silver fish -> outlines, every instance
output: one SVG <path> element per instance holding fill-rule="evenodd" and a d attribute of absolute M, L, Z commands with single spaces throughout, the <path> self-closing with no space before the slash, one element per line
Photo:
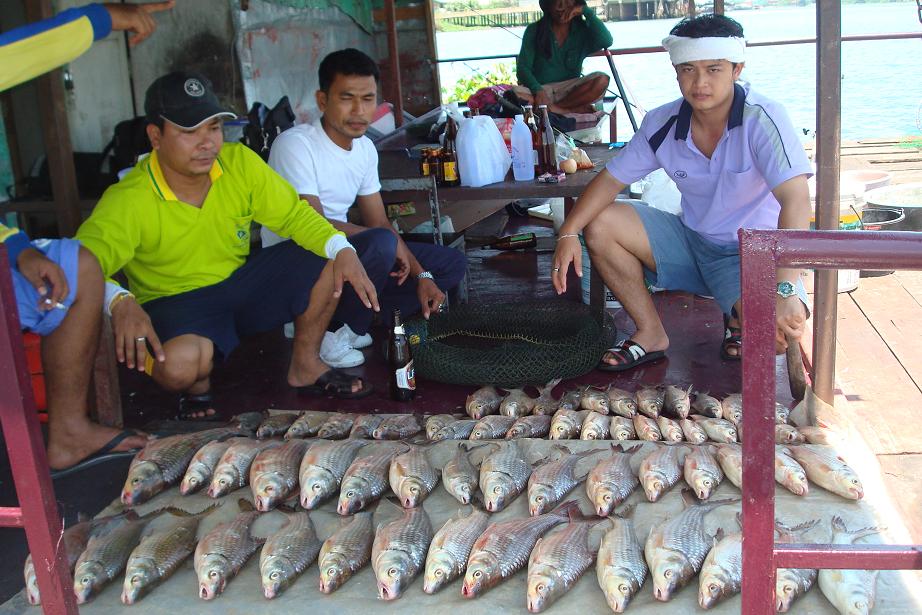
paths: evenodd
<path fill-rule="evenodd" d="M 687 441 L 693 444 L 701 444 L 707 441 L 707 434 L 703 428 L 696 422 L 690 419 L 686 418 L 679 421 L 679 424 Z"/>
<path fill-rule="evenodd" d="M 607 389 L 602 390 L 588 385 L 583 391 L 580 401 L 580 408 L 584 410 L 588 410 L 603 414 L 608 414 L 610 410 L 609 398 Z"/>
<path fill-rule="evenodd" d="M 566 521 L 579 510 L 577 502 L 570 500 L 549 513 L 535 517 L 517 518 L 492 523 L 475 542 L 468 560 L 461 595 L 466 598 L 476 597 L 512 575 L 525 566 L 532 550 L 539 537 L 555 526 Z"/>
<path fill-rule="evenodd" d="M 682 459 L 687 452 L 686 447 L 659 446 L 641 462 L 638 472 L 638 477 L 649 502 L 656 502 L 661 496 L 678 482 L 682 476 Z"/>
<path fill-rule="evenodd" d="M 405 509 L 401 517 L 378 528 L 374 540 L 371 557 L 372 565 L 377 581 L 378 595 L 380 599 L 388 601 L 399 598 L 407 587 L 424 567 L 426 554 L 433 536 L 431 523 L 424 509 L 420 508 Z"/>
<path fill-rule="evenodd" d="M 262 451 L 255 458 L 250 469 L 250 484 L 256 509 L 261 512 L 266 512 L 273 509 L 281 502 L 287 499 L 297 488 L 299 483 L 298 476 L 299 467 L 304 456 L 311 443 L 307 441 L 295 439 L 287 442 L 281 446 Z"/>
<path fill-rule="evenodd" d="M 559 410 L 576 411 L 580 406 L 580 402 L 582 395 L 582 390 L 577 389 L 566 392 L 559 401 L 557 408 Z"/>
<path fill-rule="evenodd" d="M 301 505 L 307 510 L 315 509 L 338 490 L 344 474 L 361 448 L 365 446 L 366 442 L 354 439 L 341 441 L 323 442 L 309 449 L 302 459 L 298 471 Z"/>
<path fill-rule="evenodd" d="M 329 594 L 339 588 L 356 572 L 366 565 L 370 559 L 374 535 L 371 512 L 357 512 L 349 518 L 348 522 L 322 544 L 318 558 L 318 565 L 320 572 L 320 581 L 319 588 L 322 593 Z"/>
<path fill-rule="evenodd" d="M 319 430 L 326 421 L 328 415 L 326 413 L 307 411 L 300 415 L 292 424 L 284 435 L 285 440 L 300 438 L 306 438 L 316 436 Z"/>
<path fill-rule="evenodd" d="M 711 441 L 723 443 L 734 443 L 738 441 L 738 432 L 736 427 L 729 421 L 717 418 L 711 418 L 695 415 L 694 419 L 704 430 Z"/>
<path fill-rule="evenodd" d="M 377 428 L 373 431 L 373 437 L 378 440 L 399 440 L 407 438 L 414 435 L 422 430 L 422 425 L 416 415 L 408 414 L 403 415 L 396 415 L 385 418 Z"/>
<path fill-rule="evenodd" d="M 874 608 L 878 571 L 862 570 L 839 570 L 821 569 L 818 575 L 818 586 L 829 602 L 844 615 L 866 615 Z M 877 534 L 882 530 L 876 527 L 868 527 L 850 531 L 839 516 L 832 516 L 832 544 L 854 544 L 858 539 Z"/>
<path fill-rule="evenodd" d="M 547 383 L 539 392 L 539 396 L 535 400 L 534 406 L 532 410 L 533 415 L 544 415 L 551 416 L 557 409 L 559 405 L 559 401 L 554 399 L 552 392 L 555 387 L 560 383 L 561 378 L 555 378 Z"/>
<path fill-rule="evenodd" d="M 132 460 L 121 495 L 121 502 L 129 508 L 141 504 L 163 490 L 181 480 L 191 459 L 200 448 L 209 442 L 241 434 L 240 430 L 232 428 L 219 428 L 188 434 L 183 434 L 151 440 Z"/>
<path fill-rule="evenodd" d="M 500 415 L 516 418 L 531 414 L 535 404 L 535 399 L 530 397 L 523 389 L 510 389 L 508 394 L 502 401 L 499 408 Z"/>
<path fill-rule="evenodd" d="M 253 460 L 262 451 L 280 446 L 280 441 L 262 441 L 245 438 L 233 438 L 231 444 L 222 456 L 215 468 L 209 488 L 207 493 L 209 497 L 218 498 L 232 491 L 246 486 L 249 482 L 250 470 Z"/>
<path fill-rule="evenodd" d="M 701 500 L 707 500 L 723 479 L 723 473 L 718 462 L 712 454 L 710 447 L 706 446 L 695 446 L 687 455 L 684 462 L 683 472 L 686 483 L 693 489 L 697 497 Z"/>
<path fill-rule="evenodd" d="M 578 453 L 572 453 L 567 447 L 556 445 L 554 447 L 560 455 L 556 460 L 546 462 L 536 468 L 528 478 L 527 489 L 529 504 L 529 515 L 534 516 L 542 514 L 554 507 L 568 493 L 588 475 L 588 470 L 580 475 L 576 474 L 576 467 L 582 459 L 603 451 L 589 450 Z"/>
<path fill-rule="evenodd" d="M 479 476 L 479 470 L 472 463 L 470 459 L 470 452 L 478 447 L 471 447 L 465 444 L 459 444 L 456 453 L 443 469 L 443 484 L 447 492 L 457 499 L 462 504 L 470 504 L 472 499 L 478 488 Z M 483 445 L 490 446 L 497 450 L 499 449 L 499 444 Z"/>
<path fill-rule="evenodd" d="M 349 435 L 353 426 L 355 418 L 353 415 L 336 413 L 329 416 L 320 428 L 318 432 L 318 437 L 326 439 L 344 439 Z"/>
<path fill-rule="evenodd" d="M 472 419 L 479 420 L 488 415 L 497 413 L 503 398 L 495 388 L 491 386 L 484 386 L 468 396 L 465 405 L 465 409 L 467 413 Z"/>
<path fill-rule="evenodd" d="M 462 575 L 466 569 L 468 558 L 474 543 L 487 527 L 490 517 L 485 511 L 473 509 L 467 516 L 458 515 L 448 520 L 432 539 L 426 560 L 423 591 L 428 594 L 433 594 Z"/>
<path fill-rule="evenodd" d="M 742 577 L 742 543 L 743 537 L 741 532 L 735 532 L 725 535 L 722 530 L 718 530 L 715 543 L 708 553 L 702 565 L 699 578 L 698 604 L 703 609 L 710 609 L 719 602 L 740 592 Z M 736 520 L 741 524 L 739 514 Z"/>
<path fill-rule="evenodd" d="M 266 439 L 284 435 L 299 417 L 299 413 L 285 412 L 270 415 L 261 423 L 256 432 L 257 439 Z"/>
<path fill-rule="evenodd" d="M 680 425 L 675 421 L 664 416 L 657 417 L 657 425 L 665 442 L 670 443 L 680 442 L 684 441 L 684 434 Z"/>
<path fill-rule="evenodd" d="M 680 419 L 685 419 L 690 415 L 691 405 L 690 395 L 693 387 L 691 386 L 684 390 L 673 385 L 666 385 L 664 392 L 663 410 Z"/>
<path fill-rule="evenodd" d="M 296 512 L 287 515 L 288 520 L 286 524 L 267 539 L 260 553 L 259 566 L 264 595 L 268 599 L 273 599 L 293 583 L 317 558 L 321 545 L 308 512 Z"/>
<path fill-rule="evenodd" d="M 87 543 L 91 536 L 103 526 L 111 517 L 100 519 L 86 519 L 81 516 L 81 521 L 65 529 L 60 538 L 60 545 L 64 548 L 69 572 L 73 572 L 77 560 L 86 548 Z M 31 554 L 26 559 L 24 566 L 24 575 L 26 596 L 30 604 L 34 606 L 41 604 L 41 600 L 33 561 Z M 117 516 L 121 517 L 127 514 L 136 515 L 130 511 Z"/>
<path fill-rule="evenodd" d="M 191 460 L 180 485 L 180 494 L 185 495 L 191 495 L 210 483 L 215 467 L 223 454 L 231 444 L 231 440 L 209 442 L 197 451 Z"/>
<path fill-rule="evenodd" d="M 664 397 L 664 390 L 659 387 L 652 387 L 646 386 L 636 391 L 635 396 L 639 412 L 644 415 L 655 420 L 659 416 L 663 409 Z"/>
<path fill-rule="evenodd" d="M 223 592 L 227 584 L 239 571 L 250 557 L 264 541 L 251 536 L 250 531 L 252 525 L 259 515 L 246 500 L 240 500 L 241 511 L 233 520 L 220 524 L 207 533 L 197 545 L 194 555 L 194 569 L 198 579 L 200 597 L 205 600 L 211 600 Z"/>
<path fill-rule="evenodd" d="M 602 589 L 609 607 L 616 613 L 624 612 L 634 595 L 638 593 L 646 578 L 648 571 L 643 552 L 643 548 L 637 539 L 631 518 L 635 505 L 630 505 L 621 515 L 610 517 L 613 526 L 602 538 L 597 561 L 597 576 L 599 585 Z"/>
<path fill-rule="evenodd" d="M 737 487 L 741 489 L 742 479 L 742 453 L 740 445 L 736 444 L 719 444 L 715 446 L 716 451 L 715 456 L 719 463 L 726 478 Z"/>
<path fill-rule="evenodd" d="M 455 440 L 462 440 L 469 439 L 479 421 L 471 419 L 463 419 L 449 423 L 436 433 L 431 439 L 432 441 Z"/>
<path fill-rule="evenodd" d="M 348 437 L 355 439 L 372 439 L 374 431 L 380 424 L 383 420 L 382 416 L 370 414 L 365 414 L 355 418 L 353 425 Z"/>
<path fill-rule="evenodd" d="M 810 481 L 844 498 L 855 500 L 863 499 L 864 491 L 861 481 L 853 469 L 846 464 L 844 460 L 829 448 L 810 445 L 788 447 L 792 457 L 803 467 Z"/>
<path fill-rule="evenodd" d="M 742 394 L 730 394 L 721 401 L 722 417 L 731 422 L 738 427 L 742 424 L 743 407 L 742 404 Z"/>
<path fill-rule="evenodd" d="M 502 444 L 498 450 L 485 458 L 481 464 L 479 481 L 479 485 L 484 498 L 485 508 L 490 512 L 500 512 L 525 489 L 532 470 L 516 440 L 511 440 Z"/>
<path fill-rule="evenodd" d="M 425 422 L 425 431 L 428 440 L 433 440 L 436 433 L 437 433 L 444 427 L 450 423 L 457 421 L 455 417 L 449 414 L 441 414 L 428 417 Z"/>
<path fill-rule="evenodd" d="M 382 496 L 388 485 L 388 473 L 391 460 L 397 455 L 408 450 L 408 446 L 401 445 L 397 447 L 383 447 L 377 448 L 369 455 L 355 459 L 346 471 L 342 480 L 337 510 L 339 515 L 348 515 L 363 509 L 369 504 Z"/>
<path fill-rule="evenodd" d="M 637 436 L 640 440 L 653 441 L 658 441 L 662 440 L 662 435 L 655 420 L 641 414 L 637 414 L 632 419 L 634 428 Z"/>
<path fill-rule="evenodd" d="M 470 440 L 484 440 L 503 439 L 508 431 L 516 420 L 515 418 L 502 415 L 489 415 L 480 420 L 474 427 L 470 436 Z"/>
<path fill-rule="evenodd" d="M 596 514 L 601 517 L 605 517 L 611 514 L 617 506 L 624 502 L 637 487 L 639 482 L 632 469 L 630 461 L 633 454 L 641 449 L 643 445 L 637 445 L 624 450 L 621 445 L 612 445 L 612 454 L 595 465 L 590 471 L 586 479 L 586 491 L 589 499 L 593 504 Z"/>
<path fill-rule="evenodd" d="M 506 433 L 505 439 L 530 438 L 545 438 L 549 433 L 552 417 L 547 415 L 534 415 L 517 419 Z"/>
<path fill-rule="evenodd" d="M 686 507 L 682 513 L 651 528 L 644 547 L 645 557 L 653 580 L 654 598 L 660 601 L 668 601 L 677 590 L 685 586 L 699 570 L 712 544 L 712 539 L 704 533 L 704 516 L 717 507 L 739 501 L 737 500 L 722 500 L 696 504 L 690 490 L 686 490 L 682 492 Z"/>
<path fill-rule="evenodd" d="M 695 394 L 695 399 L 691 406 L 694 413 L 703 416 L 718 419 L 724 418 L 720 401 L 714 397 L 707 394 L 699 392 Z"/>
<path fill-rule="evenodd" d="M 775 446 L 774 473 L 775 481 L 796 495 L 805 496 L 809 493 L 809 484 L 807 479 L 807 475 L 804 469 L 791 455 L 791 449 L 780 446 Z"/>
<path fill-rule="evenodd" d="M 84 550 L 76 561 L 73 588 L 77 604 L 85 604 L 124 569 L 132 551 L 139 543 L 143 531 L 149 520 L 127 515 L 110 521 L 98 534 L 91 535 Z"/>
<path fill-rule="evenodd" d="M 439 480 L 439 474 L 431 464 L 424 449 L 414 445 L 408 451 L 398 455 L 391 460 L 389 471 L 389 482 L 393 493 L 397 495 L 404 508 L 413 508 L 419 506 L 438 484 Z"/>
<path fill-rule="evenodd" d="M 806 426 L 798 428 L 800 432 L 805 438 L 808 443 L 818 445 L 828 445 L 837 447 L 841 447 L 843 439 L 841 435 L 832 429 L 816 426 Z"/>
<path fill-rule="evenodd" d="M 572 521 L 563 529 L 540 538 L 536 544 L 529 558 L 526 581 L 527 585 L 526 604 L 530 613 L 541 613 L 549 606 L 572 588 L 586 570 L 590 569 L 596 558 L 596 553 L 588 548 L 588 537 L 591 526 L 603 520 L 592 521 Z"/>
<path fill-rule="evenodd" d="M 788 612 L 792 603 L 798 598 L 810 590 L 817 578 L 818 573 L 817 569 L 778 569 L 776 573 L 776 587 L 775 591 L 776 611 L 780 613 Z M 775 523 L 776 543 L 800 543 L 805 542 L 804 535 L 818 524 L 821 520 L 817 519 L 791 527 L 787 526 L 776 520 Z"/>
<path fill-rule="evenodd" d="M 798 429 L 791 425 L 781 425 L 775 424 L 775 443 L 784 445 L 789 444 L 802 444 L 806 442 L 806 438 Z"/>
<path fill-rule="evenodd" d="M 600 414 L 594 411 L 591 411 L 584 420 L 580 432 L 580 439 L 585 440 L 600 440 L 605 439 L 609 436 L 611 421 L 611 417 L 606 414 Z"/>
<path fill-rule="evenodd" d="M 638 410 L 637 404 L 633 394 L 618 388 L 610 387 L 607 391 L 610 410 L 613 414 L 626 418 L 631 419 L 637 414 Z"/>
<path fill-rule="evenodd" d="M 551 439 L 555 440 L 566 439 L 578 439 L 583 422 L 591 411 L 587 410 L 575 411 L 571 411 L 561 408 L 553 415 L 549 434 Z"/>
<path fill-rule="evenodd" d="M 610 429 L 610 435 L 612 439 L 621 441 L 628 440 L 633 440 L 637 439 L 636 433 L 632 419 L 629 419 L 622 416 L 613 416 L 611 420 Z"/>

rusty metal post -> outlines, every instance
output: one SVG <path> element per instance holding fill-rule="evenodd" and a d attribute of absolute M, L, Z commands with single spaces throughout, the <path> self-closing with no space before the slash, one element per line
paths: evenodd
<path fill-rule="evenodd" d="M 817 39 L 817 134 L 815 146 L 817 167 L 816 229 L 836 230 L 839 225 L 840 132 L 841 112 L 841 9 L 839 0 L 818 0 L 816 7 Z M 835 373 L 835 342 L 836 336 L 838 275 L 836 270 L 819 270 L 815 275 L 814 306 L 813 386 L 817 397 L 832 405 Z"/>
<path fill-rule="evenodd" d="M 746 316 L 747 351 L 742 358 L 742 386 L 744 406 L 742 448 L 743 461 L 742 506 L 743 555 L 742 612 L 748 615 L 773 615 L 775 611 L 774 595 L 775 581 L 775 568 L 773 560 L 774 530 L 774 477 L 775 357 L 775 283 L 777 272 L 773 257 L 774 239 L 742 229 L 739 233 L 741 252 L 741 295 L 743 312 Z"/>
<path fill-rule="evenodd" d="M 403 111 L 402 88 L 400 78 L 400 71 L 399 52 L 396 27 L 396 17 L 395 0 L 385 0 L 384 7 L 386 19 L 388 52 L 389 56 L 388 63 L 389 88 L 392 94 L 395 118 L 395 126 L 400 127 L 403 123 Z"/>
<path fill-rule="evenodd" d="M 713 13 L 719 15 L 723 15 L 725 11 L 724 0 L 714 0 L 713 7 Z"/>

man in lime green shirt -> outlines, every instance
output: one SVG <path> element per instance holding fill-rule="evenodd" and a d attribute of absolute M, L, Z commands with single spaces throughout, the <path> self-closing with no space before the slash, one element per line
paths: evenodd
<path fill-rule="evenodd" d="M 352 284 L 355 295 L 349 292 L 342 302 L 359 300 L 366 308 L 378 309 L 376 293 L 353 246 L 253 152 L 239 144 L 223 143 L 222 118 L 234 115 L 221 108 L 208 80 L 198 75 L 176 72 L 157 79 L 146 92 L 145 109 L 153 152 L 105 193 L 88 220 L 78 230 L 77 239 L 97 256 L 106 278 L 121 270 L 127 276 L 131 293 L 109 282 L 105 303 L 111 312 L 118 360 L 149 374 L 164 388 L 181 393 L 181 419 L 214 416 L 210 395 L 210 375 L 215 361 L 227 356 L 245 335 L 273 328 L 294 320 L 296 331 L 287 382 L 304 392 L 327 392 L 343 398 L 362 397 L 373 390 L 366 382 L 325 366 L 318 357 L 320 341 L 339 303 L 344 281 Z M 250 225 L 255 221 L 294 241 L 267 249 L 249 259 Z"/>
<path fill-rule="evenodd" d="M 520 98 L 535 105 L 547 105 L 549 111 L 562 114 L 569 113 L 581 114 L 593 111 L 592 104 L 602 98 L 609 84 L 609 76 L 599 71 L 582 76 L 583 60 L 592 53 L 609 47 L 614 40 L 607 27 L 586 4 L 585 0 L 540 0 L 539 4 L 544 14 L 538 22 L 529 25 L 524 32 L 521 49 L 517 59 L 517 75 L 520 86 L 513 89 Z"/>

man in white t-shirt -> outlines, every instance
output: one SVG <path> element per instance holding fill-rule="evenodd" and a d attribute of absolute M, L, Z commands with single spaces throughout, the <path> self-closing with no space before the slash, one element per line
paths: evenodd
<path fill-rule="evenodd" d="M 380 193 L 377 150 L 365 134 L 377 105 L 378 68 L 374 60 L 359 50 L 349 48 L 331 53 L 320 64 L 317 103 L 322 115 L 318 121 L 288 129 L 274 141 L 269 158 L 269 165 L 292 184 L 303 200 L 320 212 L 338 229 L 344 232 L 360 254 L 367 273 L 378 291 L 382 314 L 389 319 L 394 309 L 399 309 L 405 318 L 420 311 L 426 319 L 444 303 L 446 293 L 458 285 L 466 273 L 466 258 L 457 250 L 429 244 L 405 242 L 394 232 L 387 217 Z M 356 349 L 372 343 L 367 335 L 373 313 L 359 302 L 343 296 L 332 322 L 343 325 L 333 333 L 328 333 L 321 348 L 321 358 L 330 365 L 348 367 L 361 364 L 363 357 Z M 285 239 L 263 228 L 262 235 L 263 246 L 273 245 Z M 362 225 L 347 222 L 347 212 L 354 203 L 359 207 Z"/>

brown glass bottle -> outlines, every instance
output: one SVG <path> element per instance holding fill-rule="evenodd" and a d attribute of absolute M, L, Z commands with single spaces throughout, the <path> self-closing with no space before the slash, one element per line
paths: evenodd
<path fill-rule="evenodd" d="M 394 401 L 412 401 L 416 393 L 416 387 L 414 367 L 410 346 L 402 322 L 400 310 L 396 308 L 393 313 L 393 328 L 390 335 L 388 350 L 388 360 L 390 372 L 389 384 L 390 396 Z"/>
<path fill-rule="evenodd" d="M 543 152 L 541 135 L 533 112 L 533 108 L 530 104 L 523 107 L 524 113 L 524 119 L 526 124 L 531 132 L 533 147 L 533 153 L 535 164 L 535 176 L 540 175 L 544 166 L 543 159 Z"/>
<path fill-rule="evenodd" d="M 421 150 L 420 163 L 420 175 L 423 177 L 427 177 L 431 174 L 430 163 L 430 157 L 431 157 L 429 148 L 424 148 Z"/>
<path fill-rule="evenodd" d="M 540 105 L 539 109 L 541 116 L 541 122 L 543 161 L 543 172 L 553 175 L 557 175 L 559 171 L 557 156 L 556 137 L 548 115 L 548 110 L 546 105 Z"/>
<path fill-rule="evenodd" d="M 441 156 L 442 178 L 443 185 L 447 187 L 456 186 L 460 185 L 460 179 L 457 164 L 457 154 L 455 141 L 457 134 L 457 125 L 454 119 L 449 116 L 446 126 L 444 145 Z"/>
<path fill-rule="evenodd" d="M 441 161 L 441 148 L 436 147 L 429 150 L 429 162 L 430 174 L 435 176 L 437 185 L 442 186 L 443 184 L 443 171 Z"/>

